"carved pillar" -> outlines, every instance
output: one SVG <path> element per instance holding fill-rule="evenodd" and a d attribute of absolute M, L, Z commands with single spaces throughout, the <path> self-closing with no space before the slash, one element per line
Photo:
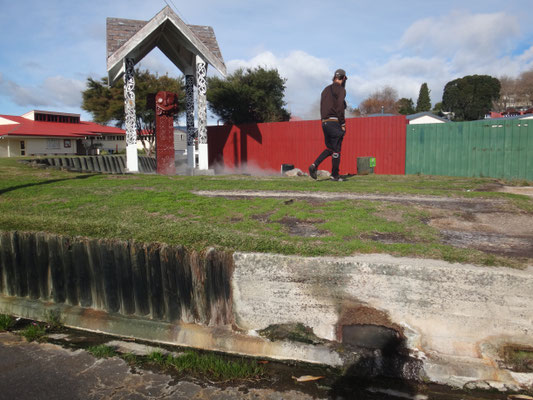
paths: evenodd
<path fill-rule="evenodd" d="M 125 72 L 124 77 L 124 88 L 125 110 L 126 142 L 126 150 L 127 170 L 130 172 L 138 172 L 138 158 L 136 140 L 137 142 L 136 125 L 135 96 L 134 88 L 135 90 L 134 69 L 135 63 L 133 59 L 127 57 L 124 61 Z"/>
<path fill-rule="evenodd" d="M 157 174 L 173 175 L 176 173 L 174 147 L 174 114 L 178 112 L 177 96 L 174 92 L 161 91 L 156 94 L 155 101 L 156 135 L 156 152 Z"/>
<path fill-rule="evenodd" d="M 198 96 L 198 132 L 199 154 L 199 170 L 208 170 L 208 158 L 207 135 L 207 105 L 206 94 L 207 84 L 206 80 L 207 66 L 206 62 L 201 58 L 197 56 L 196 61 Z"/>
<path fill-rule="evenodd" d="M 194 82 L 195 80 L 193 75 L 186 75 L 186 113 L 187 135 L 187 164 L 190 169 L 195 168 L 196 164 L 194 138 L 195 138 L 194 115 Z"/>

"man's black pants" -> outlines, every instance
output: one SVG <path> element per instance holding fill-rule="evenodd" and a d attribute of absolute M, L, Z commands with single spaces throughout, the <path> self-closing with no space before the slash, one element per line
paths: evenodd
<path fill-rule="evenodd" d="M 331 174 L 334 178 L 339 176 L 340 157 L 342 142 L 344 137 L 345 131 L 343 131 L 339 122 L 333 121 L 326 121 L 321 123 L 324 135 L 326 149 L 320 154 L 314 163 L 315 167 L 318 167 L 320 163 L 330 156 L 332 157 L 332 169 Z"/>

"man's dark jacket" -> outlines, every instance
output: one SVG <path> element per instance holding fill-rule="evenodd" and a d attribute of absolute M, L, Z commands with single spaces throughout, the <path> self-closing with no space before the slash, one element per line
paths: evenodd
<path fill-rule="evenodd" d="M 345 104 L 346 90 L 342 85 L 334 82 L 323 90 L 321 94 L 321 101 L 320 105 L 321 113 L 321 119 L 325 119 L 333 117 L 338 119 L 340 124 L 344 126 L 345 120 L 345 114 L 346 102 Z"/>

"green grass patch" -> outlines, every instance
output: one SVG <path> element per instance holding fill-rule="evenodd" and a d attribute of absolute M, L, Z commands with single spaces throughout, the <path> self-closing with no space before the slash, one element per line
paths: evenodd
<path fill-rule="evenodd" d="M 147 361 L 161 366 L 165 365 L 166 360 L 166 356 L 160 351 L 155 351 L 150 353 L 147 357 Z"/>
<path fill-rule="evenodd" d="M 533 212 L 533 200 L 525 196 L 479 190 L 495 183 L 496 179 L 422 176 L 390 176 L 378 175 L 356 176 L 343 183 L 277 176 L 259 177 L 231 175 L 216 176 L 99 175 L 74 173 L 52 169 L 34 169 L 13 159 L 0 159 L 0 230 L 42 231 L 71 236 L 132 240 L 148 243 L 157 242 L 200 250 L 211 247 L 229 251 L 264 252 L 310 256 L 348 256 L 357 253 L 389 253 L 393 255 L 434 258 L 488 265 L 521 263 L 508 258 L 491 256 L 479 251 L 459 249 L 441 244 L 437 230 L 427 226 L 423 212 L 406 204 L 393 204 L 377 201 L 339 200 L 324 202 L 267 198 L 231 198 L 198 196 L 191 192 L 197 190 L 241 190 L 327 192 L 339 192 L 369 194 L 401 194 L 494 199 L 506 201 L 516 212 Z M 315 227 L 316 232 L 298 233 L 303 225 Z M 396 214 L 395 219 L 386 214 Z"/>
<path fill-rule="evenodd" d="M 7 331 L 9 331 L 14 324 L 15 320 L 12 316 L 4 314 L 0 314 L 0 332 Z"/>
<path fill-rule="evenodd" d="M 92 346 L 87 348 L 87 351 L 97 358 L 109 358 L 113 357 L 117 355 L 117 352 L 113 349 L 115 348 L 102 344 L 100 345 Z"/>
<path fill-rule="evenodd" d="M 24 337 L 28 342 L 36 341 L 41 342 L 46 341 L 46 330 L 45 326 L 40 323 L 36 322 L 32 322 L 25 327 L 21 332 L 20 330 L 20 335 Z"/>
<path fill-rule="evenodd" d="M 124 361 L 130 365 L 134 365 L 141 364 L 140 358 L 136 355 L 132 353 L 123 353 L 125 354 L 121 354 L 120 356 Z"/>
<path fill-rule="evenodd" d="M 57 331 L 62 329 L 63 327 L 63 323 L 61 317 L 60 311 L 56 309 L 52 310 L 50 310 L 45 312 L 45 316 L 46 326 L 47 330 L 52 331 Z"/>
<path fill-rule="evenodd" d="M 258 378 L 264 374 L 264 370 L 255 360 L 241 359 L 237 360 L 210 353 L 201 354 L 194 351 L 187 351 L 183 354 L 178 356 L 174 356 L 170 354 L 166 355 L 159 351 L 154 351 L 146 357 L 148 361 L 160 366 L 174 369 L 178 372 L 204 376 L 211 380 L 222 381 L 249 379 L 253 379 Z"/>

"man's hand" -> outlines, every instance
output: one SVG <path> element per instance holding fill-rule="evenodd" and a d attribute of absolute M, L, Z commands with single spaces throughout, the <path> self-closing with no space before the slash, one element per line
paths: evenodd
<path fill-rule="evenodd" d="M 341 129 L 345 132 L 346 131 L 346 127 L 344 123 L 342 126 L 341 124 Z"/>

